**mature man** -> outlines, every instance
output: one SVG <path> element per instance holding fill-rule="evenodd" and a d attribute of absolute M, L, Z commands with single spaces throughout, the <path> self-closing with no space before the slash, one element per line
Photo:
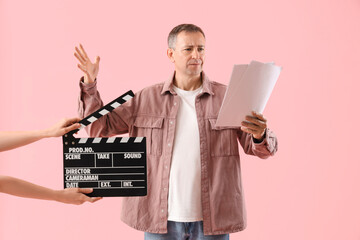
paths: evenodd
<path fill-rule="evenodd" d="M 205 58 L 205 35 L 199 27 L 191 24 L 181 24 L 169 33 L 167 55 L 175 67 L 174 74 L 166 81 L 146 88 L 135 94 L 134 98 L 118 108 L 112 113 L 94 122 L 88 130 L 91 136 L 106 136 L 127 133 L 131 136 L 145 136 L 147 140 L 148 188 L 148 195 L 144 197 L 123 198 L 122 220 L 133 228 L 146 232 L 145 239 L 229 239 L 229 233 L 244 230 L 246 223 L 241 182 L 240 161 L 237 138 L 245 152 L 263 158 L 273 155 L 277 150 L 277 141 L 275 136 L 267 127 L 265 118 L 260 114 L 253 112 L 240 127 L 214 127 L 227 86 L 209 80 L 202 70 Z M 100 58 L 97 57 L 94 65 L 89 59 L 81 44 L 79 50 L 76 46 L 75 55 L 80 62 L 78 66 L 84 73 L 84 79 L 80 82 L 81 94 L 79 100 L 79 115 L 84 117 L 103 105 L 96 87 Z"/>

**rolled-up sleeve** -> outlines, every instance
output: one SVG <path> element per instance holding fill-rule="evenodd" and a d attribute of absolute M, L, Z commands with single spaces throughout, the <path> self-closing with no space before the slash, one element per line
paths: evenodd
<path fill-rule="evenodd" d="M 255 142 L 252 136 L 252 134 L 246 133 L 240 130 L 238 132 L 238 138 L 242 147 L 243 147 L 245 153 L 250 155 L 254 155 L 264 159 L 269 158 L 267 157 L 272 156 L 277 152 L 278 148 L 278 143 L 276 135 L 270 129 L 266 128 L 265 133 L 265 137 L 262 142 L 258 143 Z"/>

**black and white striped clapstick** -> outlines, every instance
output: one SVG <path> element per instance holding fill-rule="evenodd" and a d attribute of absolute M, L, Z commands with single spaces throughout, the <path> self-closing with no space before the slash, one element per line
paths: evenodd
<path fill-rule="evenodd" d="M 134 94 L 130 89 L 129 91 L 117 98 L 101 108 L 86 117 L 80 121 L 78 122 L 81 124 L 80 128 L 74 130 L 64 135 L 64 138 L 72 137 L 74 133 L 84 128 L 92 123 L 96 121 L 101 117 L 107 114 L 123 104 L 124 103 L 132 98 L 133 98 Z M 88 139 L 82 138 L 78 140 L 82 142 L 80 143 L 84 143 L 84 141 L 88 141 L 86 140 Z M 64 144 L 68 144 L 70 143 L 65 140 L 64 139 Z M 99 141 L 98 137 L 96 141 Z"/>

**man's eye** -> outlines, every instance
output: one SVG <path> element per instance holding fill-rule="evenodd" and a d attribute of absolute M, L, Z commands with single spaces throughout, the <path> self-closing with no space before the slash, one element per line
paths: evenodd
<path fill-rule="evenodd" d="M 204 48 L 198 48 L 198 51 L 204 51 Z"/>
<path fill-rule="evenodd" d="M 183 50 L 189 51 L 193 50 L 191 48 L 187 48 Z"/>

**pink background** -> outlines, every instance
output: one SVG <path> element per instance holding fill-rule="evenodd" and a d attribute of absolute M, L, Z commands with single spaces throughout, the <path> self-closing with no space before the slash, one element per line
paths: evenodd
<path fill-rule="evenodd" d="M 231 235 L 231 239 L 252 240 L 283 239 L 302 240 L 306 239 L 349 240 L 360 240 L 359 146 L 358 142 L 359 132 L 360 31 L 360 0 L 290 0 L 220 1 L 177 1 L 64 1 L 35 0 L 31 1 L 0 0 L 0 103 L 1 119 L 0 130 L 27 130 L 44 128 L 53 124 L 63 117 L 77 116 L 78 79 L 82 75 L 73 56 L 74 46 L 82 42 L 93 60 L 97 54 L 101 57 L 98 85 L 105 103 L 130 89 L 137 91 L 146 86 L 167 79 L 174 68 L 166 57 L 166 35 L 175 25 L 186 22 L 194 23 L 202 27 L 207 36 L 207 55 L 205 70 L 212 80 L 228 83 L 233 64 L 247 63 L 253 59 L 265 62 L 273 61 L 282 66 L 283 70 L 264 113 L 279 139 L 279 151 L 276 156 L 265 161 L 242 154 L 242 168 L 249 224 L 245 231 Z M 74 206 L 55 202 L 26 199 L 0 194 L 0 239 L 107 239 L 143 239 L 143 233 L 132 229 L 120 221 L 121 198 L 107 198 L 97 203 Z M 62 147 L 61 138 L 44 140 L 23 148 L 0 154 L 0 174 L 14 176 L 55 189 L 62 188 Z"/>

